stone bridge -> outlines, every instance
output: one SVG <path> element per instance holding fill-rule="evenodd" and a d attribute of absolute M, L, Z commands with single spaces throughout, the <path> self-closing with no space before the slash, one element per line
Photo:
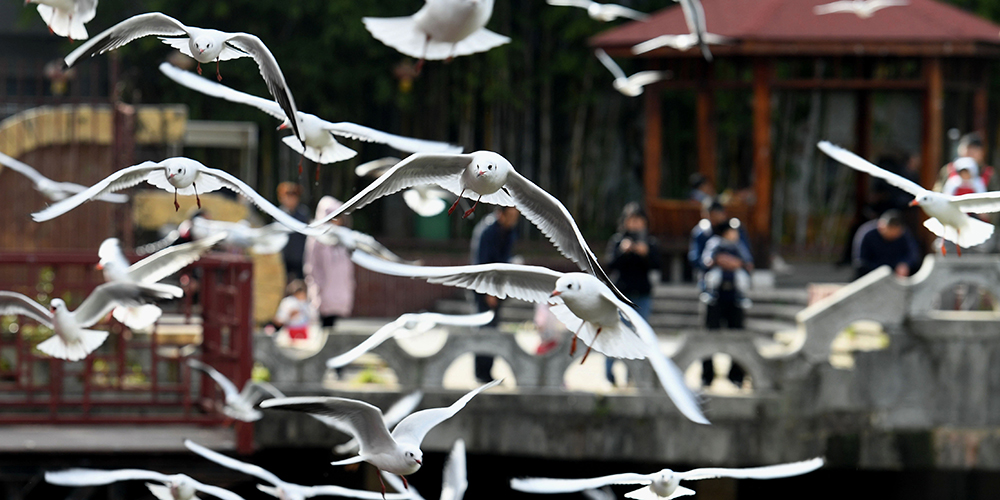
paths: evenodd
<path fill-rule="evenodd" d="M 917 467 L 1000 470 L 1000 258 L 984 256 L 929 257 L 918 274 L 905 280 L 895 277 L 888 268 L 880 268 L 798 313 L 796 332 L 773 335 L 739 331 L 712 333 L 691 329 L 670 336 L 661 331 L 661 342 L 674 349 L 670 356 L 683 370 L 716 353 L 726 353 L 750 375 L 753 390 L 736 392 L 734 396 L 704 395 L 704 409 L 713 426 L 699 426 L 682 417 L 661 389 L 646 362 L 626 361 L 632 383 L 628 389 L 599 393 L 564 390 L 562 381 L 573 360 L 560 348 L 539 357 L 525 351 L 511 334 L 488 330 L 451 330 L 442 348 L 426 357 L 412 356 L 395 341 L 386 342 L 374 350 L 398 376 L 399 390 L 329 390 L 321 382 L 326 374 L 325 359 L 348 350 L 366 337 L 366 333 L 331 335 L 319 353 L 306 359 L 290 360 L 266 337 L 255 342 L 255 357 L 270 369 L 273 383 L 291 395 L 332 394 L 363 399 L 384 408 L 403 393 L 418 387 L 426 392 L 422 407 L 449 405 L 460 392 L 442 388 L 446 370 L 460 356 L 469 352 L 494 353 L 511 365 L 517 387 L 480 395 L 463 412 L 428 435 L 424 449 L 444 452 L 456 437 L 464 437 L 470 452 L 569 459 L 624 460 L 675 463 L 708 463 L 737 466 L 794 460 L 824 454 L 834 466 L 871 469 Z M 331 446 L 344 440 L 343 436 L 304 416 L 277 412 L 256 423 L 256 439 L 260 447 Z M 861 319 L 880 323 L 889 340 L 885 349 L 855 352 L 852 369 L 836 368 L 829 363 L 834 339 Z M 948 310 L 939 304 L 968 299 L 971 294 L 979 297 L 980 310 Z"/>

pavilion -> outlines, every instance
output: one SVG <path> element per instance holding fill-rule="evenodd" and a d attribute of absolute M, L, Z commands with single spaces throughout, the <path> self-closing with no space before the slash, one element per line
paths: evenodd
<path fill-rule="evenodd" d="M 854 151 L 867 158 L 871 152 L 872 93 L 890 91 L 919 92 L 922 121 L 918 143 L 922 162 L 918 179 L 929 188 L 946 158 L 945 97 L 955 95 L 963 110 L 949 115 L 947 126 L 989 134 L 988 89 L 990 64 L 1000 55 L 1000 26 L 937 0 L 909 0 L 909 5 L 884 8 L 865 18 L 852 13 L 815 14 L 813 8 L 829 0 L 703 0 L 708 31 L 731 39 L 729 44 L 711 46 L 714 62 L 706 62 L 697 48 L 685 51 L 663 48 L 634 56 L 632 46 L 664 34 L 688 33 L 679 5 L 654 13 L 647 22 L 629 22 L 593 37 L 590 43 L 617 58 L 639 58 L 642 68 L 670 70 L 673 78 L 647 87 L 645 94 L 644 189 L 653 232 L 675 239 L 683 238 L 698 219 L 698 205 L 677 195 L 676 183 L 684 183 L 692 170 L 715 182 L 720 171 L 717 105 L 719 97 L 734 92 L 746 93 L 746 153 L 737 161 L 743 161 L 749 195 L 730 206 L 730 212 L 745 217 L 757 253 L 770 252 L 772 219 L 772 183 L 774 163 L 773 104 L 775 92 L 791 90 L 817 90 L 855 93 Z M 673 151 L 674 155 L 689 155 L 686 173 L 677 158 L 671 158 L 665 125 L 677 127 L 662 99 L 673 90 L 693 93 L 693 123 L 682 123 L 693 128 L 692 147 Z M 855 204 L 863 204 L 867 188 L 867 176 L 857 176 Z"/>

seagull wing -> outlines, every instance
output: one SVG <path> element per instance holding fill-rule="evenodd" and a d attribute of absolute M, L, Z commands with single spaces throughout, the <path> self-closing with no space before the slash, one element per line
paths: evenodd
<path fill-rule="evenodd" d="M 50 328 L 53 328 L 53 316 L 51 312 L 39 303 L 22 294 L 8 291 L 0 291 L 0 315 L 24 315 Z"/>
<path fill-rule="evenodd" d="M 373 237 L 364 233 L 340 226 L 332 225 L 334 231 L 350 235 L 353 240 L 355 249 L 383 259 L 395 262 L 404 263 L 409 262 L 392 252 Z"/>
<path fill-rule="evenodd" d="M 199 259 L 207 250 L 227 237 L 225 233 L 217 233 L 206 238 L 167 248 L 145 258 L 128 268 L 129 275 L 138 282 L 145 283 L 155 283 L 178 272 Z"/>
<path fill-rule="evenodd" d="M 841 12 L 854 12 L 855 8 L 852 1 L 836 1 L 826 4 L 815 6 L 813 10 L 815 15 L 822 15 Z"/>
<path fill-rule="evenodd" d="M 362 452 L 371 454 L 396 449 L 396 442 L 385 426 L 381 409 L 362 401 L 336 397 L 292 397 L 265 400 L 260 404 L 260 408 L 271 408 L 303 412 L 328 416 L 344 425 L 359 442 Z"/>
<path fill-rule="evenodd" d="M 423 396 L 423 391 L 417 390 L 401 398 L 388 409 L 383 416 L 386 427 L 391 428 L 408 415 L 412 413 L 418 406 Z"/>
<path fill-rule="evenodd" d="M 227 401 L 240 397 L 240 392 L 232 381 L 227 377 L 213 367 L 190 357 L 187 361 L 188 366 L 201 371 L 210 376 L 222 389 Z"/>
<path fill-rule="evenodd" d="M 469 401 L 479 393 L 500 383 L 503 379 L 499 379 L 481 386 L 469 392 L 447 407 L 426 409 L 410 414 L 398 423 L 392 432 L 392 436 L 397 442 L 410 444 L 419 447 L 425 436 L 431 429 L 450 418 L 467 405 Z"/>
<path fill-rule="evenodd" d="M 241 92 L 221 84 L 199 76 L 191 72 L 183 70 L 167 62 L 162 62 L 159 67 L 160 71 L 169 78 L 184 86 L 207 95 L 223 99 L 232 102 L 253 106 L 280 120 L 286 120 L 286 115 L 281 106 L 277 102 Z"/>
<path fill-rule="evenodd" d="M 256 465 L 240 461 L 209 449 L 194 442 L 186 439 L 183 445 L 193 452 L 224 467 L 241 472 L 248 475 L 254 476 L 277 486 L 280 486 L 286 483 L 272 473 Z"/>
<path fill-rule="evenodd" d="M 464 440 L 458 439 L 454 444 L 444 466 L 441 494 L 440 500 L 462 500 L 468 485 L 465 446 Z"/>
<path fill-rule="evenodd" d="M 386 144 L 398 150 L 411 153 L 418 152 L 459 154 L 464 150 L 461 146 L 452 145 L 445 142 L 425 140 L 399 136 L 349 122 L 342 122 L 334 123 L 326 121 L 322 121 L 325 129 L 336 135 L 361 141 Z"/>
<path fill-rule="evenodd" d="M 94 185 L 79 193 L 58 202 L 38 212 L 32 214 L 32 218 L 37 222 L 47 221 L 59 216 L 77 207 L 85 202 L 101 197 L 116 191 L 134 186 L 146 180 L 152 172 L 162 168 L 158 163 L 148 161 L 141 164 L 121 169 Z"/>
<path fill-rule="evenodd" d="M 582 490 L 581 493 L 590 500 L 616 500 L 617 498 L 608 485 L 599 489 L 595 488 Z"/>
<path fill-rule="evenodd" d="M 607 53 L 602 49 L 596 49 L 595 54 L 604 66 L 612 73 L 616 80 L 620 79 L 625 80 L 627 77 L 621 69 Z"/>
<path fill-rule="evenodd" d="M 964 212 L 971 213 L 987 213 L 1000 212 L 1000 191 L 992 191 L 994 192 L 976 193 L 952 197 L 949 202 L 957 208 Z"/>
<path fill-rule="evenodd" d="M 317 235 L 322 233 L 317 230 L 294 218 L 274 205 L 241 180 L 222 170 L 205 167 L 199 167 L 202 176 L 212 176 L 225 187 L 245 197 L 252 203 L 283 225 L 297 232 L 308 235 Z"/>
<path fill-rule="evenodd" d="M 47 181 L 51 181 L 49 179 L 30 166 L 14 158 L 1 153 L 0 154 L 0 165 L 2 165 L 29 178 L 36 186 Z"/>
<path fill-rule="evenodd" d="M 587 0 L 547 0 L 548 5 L 557 6 L 564 6 L 577 7 L 585 9 L 589 8 L 590 5 L 594 3 L 594 2 Z"/>
<path fill-rule="evenodd" d="M 571 214 L 559 200 L 512 169 L 507 178 L 507 186 L 516 206 L 526 218 L 538 227 L 563 255 L 578 264 L 580 268 L 596 277 L 606 284 L 621 301 L 631 304 L 631 301 L 618 290 L 600 265 L 598 260 L 588 245 Z"/>
<path fill-rule="evenodd" d="M 216 486 L 204 484 L 190 478 L 187 479 L 194 485 L 196 489 L 202 492 L 213 496 L 223 500 L 245 500 L 244 498 L 228 490 Z"/>
<path fill-rule="evenodd" d="M 643 71 L 632 75 L 628 79 L 628 83 L 631 85 L 642 87 L 646 86 L 669 77 L 669 73 L 661 71 Z"/>
<path fill-rule="evenodd" d="M 270 92 L 285 113 L 286 117 L 297 117 L 297 111 L 293 96 L 288 88 L 281 70 L 275 58 L 265 45 L 256 36 L 243 33 L 234 34 L 228 39 L 228 43 L 249 54 L 257 62 L 262 76 Z M 296 137 L 305 142 L 305 137 L 300 130 L 297 119 L 289 119 Z"/>
<path fill-rule="evenodd" d="M 472 161 L 472 154 L 450 155 L 415 153 L 395 165 L 335 211 L 326 217 L 313 222 L 309 226 L 316 226 L 365 206 L 377 199 L 417 185 L 429 184 L 448 185 L 457 184 L 456 180 Z"/>
<path fill-rule="evenodd" d="M 355 168 L 355 174 L 360 177 L 370 175 L 379 176 L 385 173 L 390 168 L 401 161 L 399 158 L 393 157 L 384 157 L 379 159 L 367 162 L 363 164 L 359 165 Z"/>
<path fill-rule="evenodd" d="M 648 484 L 652 482 L 651 475 L 632 473 L 623 473 L 594 478 L 580 479 L 529 478 L 517 478 L 511 479 L 510 486 L 514 490 L 531 493 L 564 493 L 575 492 L 587 489 L 600 488 L 608 485 L 619 484 Z"/>
<path fill-rule="evenodd" d="M 648 14 L 616 4 L 606 4 L 601 8 L 607 13 L 611 14 L 617 18 L 629 18 L 635 20 L 643 21 L 649 18 Z"/>
<path fill-rule="evenodd" d="M 70 53 L 64 60 L 66 67 L 72 67 L 79 59 L 113 50 L 125 45 L 134 40 L 150 35 L 167 36 L 183 36 L 188 34 L 188 28 L 177 20 L 158 12 L 152 12 L 134 16 L 121 22 L 92 38 Z"/>
<path fill-rule="evenodd" d="M 103 470 L 78 468 L 45 473 L 45 479 L 47 483 L 63 486 L 76 487 L 106 485 L 120 481 L 137 480 L 147 480 L 165 483 L 171 481 L 171 476 L 154 471 L 134 469 Z"/>
<path fill-rule="evenodd" d="M 822 151 L 835 160 L 847 166 L 859 171 L 864 172 L 887 181 L 889 184 L 901 189 L 915 196 L 919 196 L 927 191 L 917 184 L 903 177 L 883 169 L 871 163 L 857 155 L 843 148 L 834 145 L 827 141 L 822 141 L 816 146 Z"/>
<path fill-rule="evenodd" d="M 177 298 L 183 296 L 183 290 L 173 285 L 157 284 L 144 284 L 120 282 L 109 282 L 96 287 L 72 314 L 76 322 L 84 328 L 94 325 L 103 318 L 118 305 L 137 306 L 159 300 Z"/>
<path fill-rule="evenodd" d="M 386 261 L 356 251 L 351 257 L 354 262 L 364 268 L 384 274 L 398 276 L 424 279 L 431 283 L 464 288 L 503 299 L 508 296 L 527 301 L 538 303 L 546 302 L 555 287 L 555 283 L 563 274 L 544 267 L 509 264 L 489 264 L 462 266 L 417 266 Z"/>
<path fill-rule="evenodd" d="M 407 313 L 403 316 L 383 326 L 362 342 L 357 346 L 342 354 L 329 359 L 326 364 L 328 369 L 334 369 L 346 366 L 361 356 L 390 338 L 392 338 L 397 330 L 407 322 Z"/>
<path fill-rule="evenodd" d="M 769 466 L 737 469 L 721 468 L 703 468 L 675 474 L 682 480 L 697 480 L 724 477 L 740 479 L 768 479 L 794 476 L 811 472 L 823 466 L 824 458 L 815 458 L 810 460 Z"/>
<path fill-rule="evenodd" d="M 107 238 L 102 243 L 99 248 L 98 254 L 100 262 L 103 266 L 107 267 L 107 263 L 113 262 L 113 266 L 126 271 L 131 265 L 122 252 L 118 238 Z"/>

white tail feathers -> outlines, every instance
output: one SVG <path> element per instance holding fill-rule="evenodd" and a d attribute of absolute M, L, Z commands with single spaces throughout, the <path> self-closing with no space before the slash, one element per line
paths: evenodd
<path fill-rule="evenodd" d="M 140 306 L 120 306 L 115 308 L 113 312 L 113 317 L 124 325 L 133 330 L 145 330 L 152 326 L 159 318 L 162 314 L 162 310 L 158 306 L 151 304 L 147 304 Z"/>
<path fill-rule="evenodd" d="M 73 13 L 60 9 L 54 8 L 48 5 L 38 4 L 37 9 L 41 17 L 55 34 L 63 37 L 67 37 L 73 40 L 86 40 L 89 36 L 84 24 L 88 20 L 83 16 L 73 16 Z"/>
<path fill-rule="evenodd" d="M 303 147 L 303 144 L 293 134 L 282 138 L 283 142 L 298 153 L 302 154 L 311 161 L 322 164 L 326 164 L 333 163 L 349 159 L 357 155 L 356 151 L 341 144 L 335 140 L 330 144 L 320 150 L 310 146 Z"/>
<path fill-rule="evenodd" d="M 503 36 L 482 28 L 456 43 L 439 42 L 432 40 L 428 41 L 427 34 L 418 28 L 412 16 L 391 18 L 363 18 L 366 29 L 378 40 L 404 54 L 418 59 L 439 60 L 486 51 L 496 47 L 510 42 L 510 37 Z"/>
<path fill-rule="evenodd" d="M 451 52 L 450 56 L 454 57 L 487 51 L 493 48 L 510 42 L 510 38 L 493 32 L 484 28 L 481 28 L 456 44 Z"/>
<path fill-rule="evenodd" d="M 966 215 L 966 219 L 961 227 L 957 228 L 952 226 L 944 226 L 938 219 L 931 217 L 924 222 L 924 226 L 933 233 L 964 248 L 976 246 L 985 242 L 991 237 L 994 231 L 994 225 Z"/>
<path fill-rule="evenodd" d="M 364 460 L 359 456 L 355 456 L 350 458 L 338 461 L 331 462 L 331 465 L 336 466 L 344 465 L 348 465 L 361 462 Z"/>
<path fill-rule="evenodd" d="M 682 486 L 678 486 L 670 495 L 664 498 L 659 496 L 654 492 L 652 490 L 650 486 L 647 486 L 625 494 L 626 499 L 627 498 L 638 500 L 667 500 L 683 496 L 688 496 L 696 494 L 693 490 L 686 488 Z"/>
<path fill-rule="evenodd" d="M 108 336 L 108 332 L 104 331 L 88 330 L 79 330 L 79 340 L 73 342 L 67 343 L 58 335 L 54 335 L 36 346 L 39 350 L 53 357 L 70 361 L 77 361 L 85 358 L 92 352 L 102 345 Z"/>

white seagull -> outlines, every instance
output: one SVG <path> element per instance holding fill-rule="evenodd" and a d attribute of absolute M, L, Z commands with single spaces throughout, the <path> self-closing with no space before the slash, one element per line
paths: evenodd
<path fill-rule="evenodd" d="M 326 223 L 316 227 L 326 232 L 313 236 L 319 243 L 329 246 L 342 246 L 351 252 L 360 251 L 376 257 L 395 262 L 404 263 L 413 263 L 402 258 L 395 254 L 369 234 L 331 223 Z"/>
<path fill-rule="evenodd" d="M 197 500 L 196 492 L 201 492 L 225 500 L 244 500 L 241 496 L 219 487 L 203 484 L 184 474 L 178 474 L 168 475 L 153 471 L 136 469 L 101 470 L 91 469 L 69 469 L 67 470 L 45 473 L 45 479 L 48 483 L 62 486 L 75 487 L 98 486 L 123 481 L 138 480 L 153 481 L 161 484 L 146 483 L 147 488 L 159 500 Z"/>
<path fill-rule="evenodd" d="M 465 447 L 464 439 L 457 439 L 444 465 L 440 500 L 462 500 L 468 486 Z M 381 476 L 392 488 L 401 493 L 407 489 L 411 500 L 424 500 L 417 490 L 411 486 L 406 485 L 395 475 L 382 471 Z"/>
<path fill-rule="evenodd" d="M 213 237 L 220 234 L 224 235 L 221 245 L 225 247 L 246 250 L 256 254 L 274 254 L 282 251 L 288 241 L 289 228 L 279 223 L 274 223 L 261 227 L 252 227 L 248 221 L 242 220 L 235 222 L 221 221 L 208 219 L 200 215 L 195 215 L 188 221 L 182 222 L 178 229 L 178 237 L 187 232 L 192 239 L 199 240 Z"/>
<path fill-rule="evenodd" d="M 409 208 L 422 217 L 432 217 L 442 212 L 448 206 L 445 200 L 451 197 L 450 193 L 431 186 L 416 186 L 403 192 L 403 198 Z M 398 157 L 385 157 L 359 165 L 355 169 L 355 174 L 361 177 L 368 176 L 378 177 L 384 174 L 393 166 L 401 161 Z"/>
<path fill-rule="evenodd" d="M 626 473 L 586 479 L 516 478 L 511 480 L 511 488 L 519 491 L 542 494 L 575 492 L 615 484 L 642 484 L 647 486 L 626 494 L 627 498 L 642 500 L 668 499 L 695 494 L 692 490 L 679 485 L 680 481 L 690 481 L 725 477 L 739 479 L 771 479 L 795 476 L 811 472 L 821 467 L 825 463 L 821 457 L 805 461 L 768 466 L 738 469 L 728 468 L 704 468 L 681 472 L 666 469 L 650 474 Z"/>
<path fill-rule="evenodd" d="M 619 18 L 629 18 L 635 20 L 644 21 L 648 19 L 650 15 L 616 4 L 604 4 L 587 0 L 547 0 L 548 4 L 554 6 L 565 6 L 581 8 L 587 10 L 588 16 L 597 21 L 609 22 Z"/>
<path fill-rule="evenodd" d="M 262 413 L 253 407 L 263 398 L 269 395 L 273 397 L 282 397 L 281 393 L 270 384 L 265 382 L 246 381 L 241 392 L 232 381 L 213 367 L 190 357 L 187 361 L 188 366 L 206 373 L 218 384 L 223 391 L 225 399 L 225 403 L 222 409 L 223 414 L 233 419 L 245 422 L 253 422 L 262 418 Z"/>
<path fill-rule="evenodd" d="M 254 59 L 270 92 L 287 116 L 297 116 L 294 99 L 281 70 L 273 55 L 260 39 L 252 34 L 223 32 L 218 30 L 189 27 L 173 18 L 157 12 L 136 15 L 123 21 L 99 34 L 70 53 L 64 60 L 66 67 L 71 67 L 82 58 L 104 53 L 121 47 L 136 39 L 152 35 L 158 36 L 162 42 L 173 47 L 182 53 L 198 61 L 198 72 L 201 73 L 201 63 L 217 62 L 217 78 L 221 81 L 218 65 L 220 61 L 248 57 Z M 291 124 L 296 137 L 304 138 L 296 121 Z"/>
<path fill-rule="evenodd" d="M 54 204 L 31 215 L 35 221 L 42 222 L 55 218 L 75 208 L 85 202 L 106 194 L 137 185 L 145 181 L 154 186 L 175 194 L 174 206 L 178 211 L 180 206 L 177 200 L 177 195 L 195 195 L 200 209 L 200 193 L 212 192 L 225 187 L 243 196 L 276 220 L 291 229 L 304 234 L 321 234 L 320 231 L 308 227 L 271 203 L 242 181 L 223 170 L 212 169 L 193 159 L 182 157 L 173 157 L 157 162 L 149 161 L 119 170 L 86 190 Z"/>
<path fill-rule="evenodd" d="M 109 332 L 86 329 L 100 321 L 118 305 L 138 305 L 156 300 L 177 298 L 183 296 L 183 291 L 176 286 L 160 284 L 118 283 L 105 283 L 95 288 L 75 311 L 69 311 L 61 298 L 52 298 L 48 308 L 17 292 L 0 291 L 0 315 L 14 314 L 27 316 L 52 329 L 55 335 L 37 345 L 38 349 L 55 358 L 76 361 L 84 358 L 105 342 Z"/>
<path fill-rule="evenodd" d="M 36 190 L 52 201 L 58 201 L 85 190 L 88 187 L 73 183 L 54 181 L 46 177 L 30 166 L 11 157 L 0 153 L 0 164 L 27 177 L 33 183 Z M 103 201 L 117 203 L 124 203 L 128 201 L 128 196 L 123 194 L 111 193 L 96 199 Z"/>
<path fill-rule="evenodd" d="M 626 76 L 622 70 L 606 52 L 601 49 L 596 49 L 595 54 L 601 62 L 614 76 L 613 87 L 622 94 L 629 97 L 635 97 L 642 94 L 645 86 L 670 77 L 670 73 L 666 71 L 644 71 L 636 73 L 631 76 Z"/>
<path fill-rule="evenodd" d="M 109 238 L 102 242 L 98 253 L 100 260 L 97 267 L 103 271 L 106 282 L 138 283 L 148 284 L 157 283 L 181 270 L 197 260 L 214 245 L 224 238 L 226 234 L 219 234 L 214 237 L 167 248 L 145 258 L 131 265 L 122 252 L 117 238 Z M 114 309 L 113 317 L 133 330 L 144 330 L 151 326 L 162 314 L 160 308 L 152 303 L 139 306 L 119 306 Z"/>
<path fill-rule="evenodd" d="M 383 419 L 387 429 L 391 429 L 403 419 L 415 411 L 423 397 L 423 392 L 419 390 L 410 393 L 396 401 L 383 415 Z M 333 451 L 338 454 L 343 455 L 356 455 L 359 451 L 360 446 L 356 437 L 350 440 L 334 447 Z M 345 427 L 337 420 L 325 415 L 312 414 L 310 415 L 331 427 L 335 428 L 347 434 L 351 433 L 349 429 Z"/>
<path fill-rule="evenodd" d="M 504 157 L 494 152 L 480 151 L 472 153 L 457 155 L 414 154 L 397 164 L 332 213 L 309 226 L 316 226 L 365 206 L 377 199 L 416 185 L 435 184 L 459 196 L 477 200 L 475 205 L 463 217 L 471 215 L 480 201 L 503 206 L 514 206 L 550 240 L 562 254 L 578 264 L 582 270 L 592 273 L 606 283 L 623 302 L 632 304 L 614 285 L 591 250 L 570 213 L 560 201 L 518 173 Z M 449 211 L 449 215 L 459 203 L 457 199 Z"/>
<path fill-rule="evenodd" d="M 299 111 L 297 115 L 299 126 L 305 137 L 304 143 L 295 134 L 282 139 L 290 148 L 319 164 L 334 163 L 354 157 L 357 153 L 353 150 L 339 143 L 335 136 L 367 142 L 386 144 L 396 149 L 407 152 L 428 152 L 461 153 L 462 147 L 442 142 L 417 139 L 394 135 L 349 122 L 341 122 L 337 123 L 326 121 L 314 115 Z M 278 130 L 288 128 L 290 123 L 284 110 L 275 102 L 238 91 L 180 69 L 167 62 L 160 64 L 160 71 L 174 81 L 191 89 L 211 96 L 255 107 L 283 121 Z"/>
<path fill-rule="evenodd" d="M 814 14 L 818 15 L 822 15 L 834 13 L 852 13 L 863 19 L 867 19 L 872 17 L 876 11 L 889 7 L 898 6 L 904 6 L 908 5 L 908 0 L 839 0 L 827 4 L 819 5 L 814 7 Z"/>
<path fill-rule="evenodd" d="M 693 34 L 667 34 L 661 35 L 636 45 L 632 47 L 631 52 L 636 55 L 642 54 L 663 47 L 670 47 L 680 51 L 685 51 L 699 44 L 697 35 Z M 731 42 L 730 38 L 712 33 L 703 33 L 703 39 L 706 44 L 726 44 Z"/>
<path fill-rule="evenodd" d="M 46 23 L 50 31 L 58 36 L 67 37 L 71 42 L 75 40 L 84 40 L 88 38 L 88 33 L 84 25 L 95 17 L 98 4 L 98 0 L 25 0 L 25 3 L 36 3 L 38 13 Z"/>
<path fill-rule="evenodd" d="M 543 267 L 512 264 L 490 264 L 436 267 L 399 264 L 375 259 L 355 252 L 351 259 L 358 265 L 383 274 L 424 279 L 428 282 L 469 289 L 503 299 L 508 296 L 531 302 L 553 304 L 549 310 L 575 335 L 570 354 L 575 352 L 577 337 L 591 348 L 611 357 L 626 359 L 648 359 L 667 394 L 685 416 L 696 423 L 708 424 L 700 409 L 697 399 L 685 384 L 683 374 L 673 362 L 661 352 L 656 334 L 645 320 L 631 307 L 621 300 L 600 279 L 585 273 L 562 273 Z"/>
<path fill-rule="evenodd" d="M 360 450 L 357 456 L 333 463 L 333 465 L 345 465 L 365 461 L 379 469 L 402 476 L 413 474 L 421 468 L 423 456 L 419 447 L 426 434 L 436 426 L 455 415 L 477 394 L 500 383 L 501 379 L 491 382 L 469 392 L 448 407 L 427 409 L 410 414 L 399 422 L 391 434 L 386 427 L 381 410 L 363 401 L 334 397 L 300 397 L 269 399 L 262 402 L 260 407 L 316 413 L 338 419 L 359 440 Z M 408 486 L 403 476 L 404 488 Z M 381 493 L 385 493 L 384 482 Z"/>
<path fill-rule="evenodd" d="M 266 481 L 273 486 L 266 486 L 258 483 L 257 488 L 261 491 L 282 500 L 301 500 L 318 496 L 334 496 L 374 500 L 382 498 L 381 494 L 369 491 L 352 489 L 333 485 L 313 486 L 306 486 L 285 482 L 272 473 L 259 466 L 232 458 L 199 445 L 190 440 L 185 440 L 184 445 L 191 451 L 203 457 L 224 467 L 244 473 Z M 398 500 L 407 499 L 409 495 L 397 494 L 387 494 L 386 499 Z"/>
<path fill-rule="evenodd" d="M 961 247 L 967 248 L 981 244 L 988 240 L 994 232 L 994 225 L 972 217 L 966 213 L 985 213 L 1000 212 L 1000 192 L 989 192 L 952 196 L 928 190 L 903 177 L 883 169 L 869 162 L 849 151 L 822 140 L 817 147 L 835 160 L 849 167 L 882 179 L 890 184 L 911 194 L 915 197 L 909 206 L 920 206 L 930 218 L 924 221 L 924 226 L 934 234 L 958 245 L 958 252 L 961 256 Z M 942 240 L 941 253 L 946 252 Z"/>
<path fill-rule="evenodd" d="M 682 11 L 684 15 L 686 23 L 691 34 L 696 36 L 697 44 L 701 49 L 704 58 L 708 61 L 712 61 L 712 55 L 708 47 L 707 32 L 707 24 L 703 7 L 700 0 L 674 0 L 681 4 Z"/>
<path fill-rule="evenodd" d="M 348 365 L 362 355 L 389 339 L 394 337 L 403 338 L 419 335 L 428 331 L 439 325 L 452 326 L 465 326 L 469 327 L 486 325 L 495 318 L 492 310 L 476 314 L 462 315 L 451 315 L 435 313 L 406 313 L 380 328 L 369 337 L 357 346 L 345 353 L 329 359 L 326 364 L 328 369 L 334 369 Z"/>
<path fill-rule="evenodd" d="M 412 16 L 389 18 L 362 18 L 366 28 L 378 40 L 404 54 L 419 59 L 418 73 L 424 60 L 441 60 L 485 51 L 510 42 L 510 38 L 495 33 L 485 28 L 492 14 L 494 0 L 426 0 L 424 6 Z"/>

